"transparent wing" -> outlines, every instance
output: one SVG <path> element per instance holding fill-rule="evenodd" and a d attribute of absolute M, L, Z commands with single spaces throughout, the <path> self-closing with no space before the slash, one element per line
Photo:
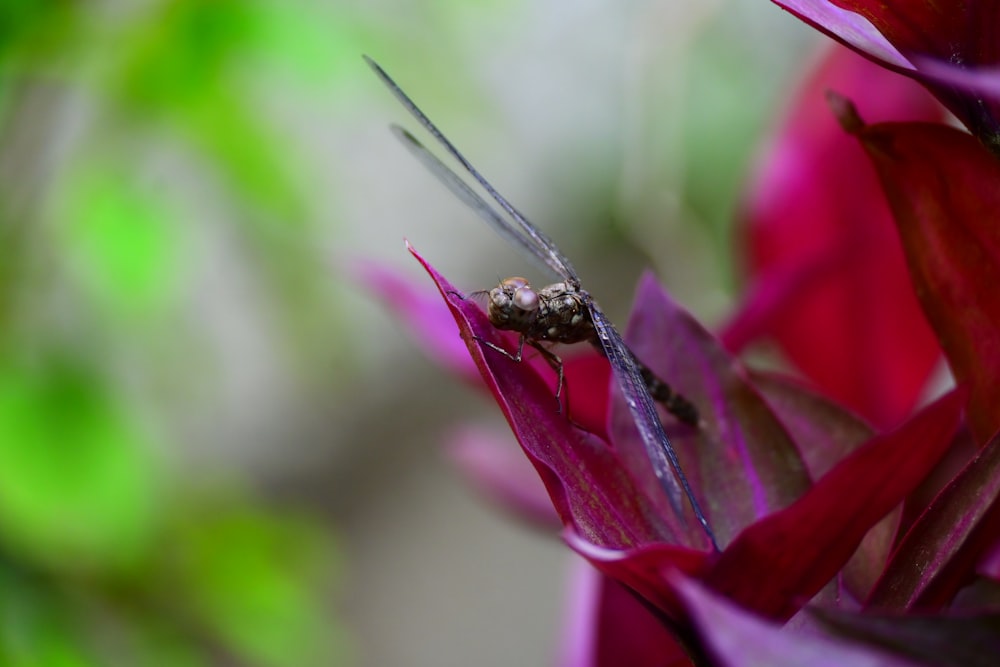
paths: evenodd
<path fill-rule="evenodd" d="M 521 239 L 515 245 L 522 248 L 535 247 L 530 252 L 543 260 L 544 264 L 563 279 L 579 285 L 578 275 L 567 258 L 559 250 L 552 240 L 531 223 L 490 184 L 429 119 L 383 69 L 368 56 L 364 56 L 365 60 L 397 99 L 410 113 L 481 186 L 510 217 L 513 223 L 504 218 L 484 218 L 509 241 L 514 237 Z M 443 177 L 440 169 L 431 166 L 432 171 L 452 189 L 452 183 Z M 416 142 L 411 136 L 403 135 L 406 140 Z M 469 203 L 468 199 L 460 194 L 460 198 Z M 472 205 L 477 212 L 481 210 L 478 206 Z M 423 154 L 430 155 L 424 148 Z M 451 171 L 441 165 L 446 172 Z M 419 142 L 410 145 L 420 146 Z M 455 179 L 462 180 L 452 174 Z"/>
<path fill-rule="evenodd" d="M 479 184 L 510 218 L 505 217 L 496 211 L 464 181 L 430 152 L 413 135 L 394 125 L 393 130 L 413 154 L 454 194 L 471 208 L 508 242 L 525 251 L 564 280 L 580 287 L 579 275 L 551 239 L 532 224 L 499 193 L 471 164 L 388 75 L 380 66 L 368 57 L 363 57 L 396 98 L 410 113 Z M 633 356 L 618 333 L 595 304 L 591 300 L 589 304 L 594 325 L 602 347 L 611 364 L 633 418 L 639 430 L 656 475 L 667 493 L 673 509 L 680 515 L 681 496 L 686 495 L 698 519 L 717 551 L 716 540 L 681 468 L 675 452 L 661 425 L 650 395 Z"/>
<path fill-rule="evenodd" d="M 541 268 L 550 270 L 563 279 L 569 277 L 564 274 L 565 263 L 554 267 L 551 263 L 551 256 L 536 244 L 527 242 L 508 221 L 456 174 L 431 153 L 409 132 L 398 126 L 392 124 L 391 129 L 403 143 L 423 164 L 427 169 L 457 197 L 485 221 L 505 240 L 516 248 L 520 248 L 538 262 Z"/>
<path fill-rule="evenodd" d="M 598 338 L 610 363 L 623 395 L 642 438 L 649 459 L 656 475 L 667 494 L 672 508 L 681 517 L 680 500 L 683 493 L 688 499 L 697 518 L 717 552 L 718 547 L 715 537 L 681 467 L 675 451 L 663 429 L 647 387 L 642 378 L 634 357 L 615 328 L 595 304 L 591 302 L 591 315 Z"/>

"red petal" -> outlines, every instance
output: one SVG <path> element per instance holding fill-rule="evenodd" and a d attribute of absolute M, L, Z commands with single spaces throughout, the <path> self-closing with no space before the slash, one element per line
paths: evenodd
<path fill-rule="evenodd" d="M 707 505 L 708 517 L 721 545 L 725 545 L 735 534 L 758 519 L 790 504 L 809 487 L 810 481 L 793 441 L 749 382 L 743 369 L 700 324 L 674 303 L 650 273 L 640 280 L 635 308 L 629 322 L 627 339 L 634 352 L 660 377 L 696 404 L 703 420 L 697 429 L 667 421 L 671 438 L 691 485 Z M 650 496 L 664 501 L 651 470 L 625 405 L 614 405 L 614 444 L 635 477 L 644 481 Z M 698 524 L 690 516 L 686 527 L 687 545 L 703 543 Z"/>
<path fill-rule="evenodd" d="M 569 546 L 589 561 L 596 569 L 638 593 L 656 608 L 673 618 L 682 618 L 683 614 L 674 590 L 667 580 L 671 572 L 678 571 L 690 576 L 701 576 L 706 572 L 710 558 L 706 553 L 682 547 L 665 544 L 651 544 L 629 549 L 610 549 L 601 547 L 572 530 L 564 530 L 563 537 Z"/>
<path fill-rule="evenodd" d="M 998 433 L 973 461 L 940 493 L 907 533 L 868 600 L 868 606 L 901 609 L 938 607 L 951 601 L 960 587 L 967 583 L 975 573 L 975 566 L 1000 533 L 1000 434 Z"/>
<path fill-rule="evenodd" d="M 741 243 L 753 282 L 748 300 L 722 336 L 731 350 L 762 333 L 775 338 L 788 358 L 829 396 L 855 410 L 880 427 L 894 426 L 909 414 L 922 393 L 941 352 L 913 294 L 895 229 L 875 172 L 860 149 L 843 132 L 824 100 L 825 90 L 849 91 L 862 99 L 865 113 L 879 118 L 940 119 L 941 108 L 915 84 L 878 67 L 839 47 L 805 83 L 750 189 L 746 215 L 745 242 Z"/>
<path fill-rule="evenodd" d="M 1000 427 L 1000 236 L 997 214 L 1000 209 L 1000 162 L 969 135 L 951 127 L 913 123 L 869 125 L 857 133 L 878 171 L 903 243 L 912 279 L 924 311 L 939 338 L 957 381 L 970 387 L 969 421 L 978 444 L 984 444 Z"/>
<path fill-rule="evenodd" d="M 610 366 L 606 359 L 595 351 L 590 350 L 586 353 L 573 355 L 564 359 L 565 385 L 570 417 L 585 430 L 594 434 L 605 440 L 609 440 L 608 424 L 611 378 Z"/>
<path fill-rule="evenodd" d="M 784 620 L 793 614 L 840 570 L 857 548 L 866 533 L 922 481 L 947 449 L 960 418 L 965 393 L 956 390 L 922 411 L 896 431 L 875 438 L 851 454 L 822 478 L 809 492 L 793 505 L 749 527 L 734 540 L 704 579 L 709 585 L 747 607 L 771 617 Z"/>
<path fill-rule="evenodd" d="M 1000 5 L 990 0 L 969 0 L 946 2 L 922 0 L 774 0 L 780 5 L 818 29 L 862 54 L 884 63 L 892 69 L 921 82 L 977 136 L 990 145 L 996 145 L 999 132 L 1000 102 L 996 95 L 982 95 L 984 89 L 995 89 L 996 77 L 975 75 L 971 77 L 961 74 L 989 68 L 1000 63 L 1000 43 L 996 38 L 996 29 L 1000 20 Z"/>
<path fill-rule="evenodd" d="M 616 548 L 624 548 L 648 542 L 675 539 L 668 526 L 659 519 L 655 508 L 637 486 L 606 443 L 572 425 L 565 415 L 557 411 L 558 404 L 552 391 L 530 364 L 514 362 L 480 343 L 485 340 L 510 350 L 510 342 L 491 325 L 482 311 L 473 301 L 456 296 L 454 288 L 410 247 L 410 251 L 421 263 L 435 282 L 448 304 L 471 355 L 523 449 L 539 474 L 562 521 L 596 544 Z"/>
<path fill-rule="evenodd" d="M 572 623 L 564 632 L 563 653 L 558 663 L 564 667 L 618 667 L 625 664 L 631 667 L 690 667 L 692 663 L 660 619 L 641 603 L 635 594 L 612 579 L 595 570 L 588 562 L 578 560 L 575 569 L 573 597 L 567 610 Z"/>

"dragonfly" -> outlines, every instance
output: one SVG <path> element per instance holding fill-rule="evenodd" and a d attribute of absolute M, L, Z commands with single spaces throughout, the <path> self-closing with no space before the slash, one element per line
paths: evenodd
<path fill-rule="evenodd" d="M 444 185 L 510 244 L 524 252 L 561 280 L 536 291 L 524 277 L 507 277 L 489 292 L 488 316 L 494 327 L 520 333 L 517 352 L 513 353 L 485 340 L 480 343 L 520 363 L 525 343 L 535 348 L 558 373 L 557 400 L 563 384 L 562 362 L 544 344 L 589 342 L 607 358 L 642 440 L 655 474 L 676 513 L 681 516 L 680 495 L 686 496 L 696 518 L 714 548 L 718 552 L 716 538 L 681 466 L 675 450 L 664 430 L 653 403 L 654 395 L 680 420 L 693 425 L 699 422 L 696 407 L 655 376 L 627 346 L 619 333 L 587 291 L 583 290 L 579 275 L 555 243 L 502 196 L 421 110 L 383 68 L 368 56 L 362 57 L 398 101 L 504 212 L 499 212 L 409 132 L 398 125 L 391 125 L 392 131 L 421 163 Z"/>

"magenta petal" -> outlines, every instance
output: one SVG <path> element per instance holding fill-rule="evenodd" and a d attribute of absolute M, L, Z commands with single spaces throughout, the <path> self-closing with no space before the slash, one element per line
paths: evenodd
<path fill-rule="evenodd" d="M 456 295 L 453 287 L 410 247 L 410 251 L 421 263 L 438 286 L 449 307 L 472 357 L 522 447 L 541 478 L 562 521 L 599 546 L 623 548 L 652 541 L 671 541 L 677 539 L 605 442 L 577 428 L 560 411 L 552 389 L 529 363 L 517 363 L 480 343 L 480 339 L 511 350 L 511 342 L 492 326 L 476 302 Z"/>
<path fill-rule="evenodd" d="M 972 578 L 979 560 L 997 539 L 1000 528 L 1000 434 L 999 432 L 976 457 L 942 491 L 909 530 L 897 549 L 872 593 L 867 605 L 874 607 L 901 609 L 938 607 L 949 602 L 960 588 Z"/>
<path fill-rule="evenodd" d="M 502 438 L 492 431 L 467 426 L 451 433 L 447 439 L 447 451 L 450 457 L 479 491 L 499 506 L 527 523 L 547 529 L 558 529 L 560 522 L 547 493 L 536 472 L 515 442 L 509 436 Z"/>
<path fill-rule="evenodd" d="M 917 58 L 918 65 L 922 73 L 934 81 L 973 93 L 977 93 L 995 100 L 1000 100 L 1000 68 L 994 66 L 972 69 L 937 60 Z"/>
<path fill-rule="evenodd" d="M 947 450 L 960 419 L 966 392 L 954 391 L 926 408 L 896 431 L 877 437 L 855 451 L 831 470 L 795 504 L 754 524 L 741 533 L 723 553 L 704 579 L 707 584 L 745 606 L 767 616 L 786 620 L 837 574 L 857 548 L 866 533 L 921 482 Z"/>
<path fill-rule="evenodd" d="M 572 597 L 568 606 L 569 625 L 564 632 L 562 653 L 557 663 L 562 667 L 618 667 L 624 665 L 631 667 L 691 667 L 690 660 L 661 621 L 626 588 L 593 568 L 589 563 L 577 559 L 574 569 Z"/>
<path fill-rule="evenodd" d="M 840 8 L 827 0 L 772 0 L 777 4 L 813 26 L 859 52 L 870 56 L 891 67 L 906 70 L 914 70 L 914 65 L 893 46 L 871 22 L 855 12 Z"/>
<path fill-rule="evenodd" d="M 455 333 L 453 320 L 439 296 L 427 290 L 418 289 L 412 280 L 408 280 L 391 270 L 371 262 L 356 262 L 351 269 L 359 275 L 358 284 L 377 295 L 403 323 L 408 331 L 413 334 L 421 349 L 436 362 L 464 379 L 478 379 L 478 375 L 463 342 Z"/>
<path fill-rule="evenodd" d="M 740 363 L 732 358 L 702 326 L 670 299 L 650 273 L 641 278 L 626 338 L 635 353 L 656 373 L 697 405 L 703 421 L 696 430 L 665 419 L 671 438 L 691 485 L 707 506 L 708 518 L 721 545 L 725 545 L 735 534 L 758 519 L 790 504 L 809 487 L 810 482 L 797 450 L 784 428 L 749 382 Z M 649 495 L 663 502 L 664 494 L 653 495 L 659 490 L 625 406 L 614 404 L 613 441 L 635 477 L 643 481 Z M 689 516 L 685 529 L 689 546 L 703 543 L 698 524 Z"/>
<path fill-rule="evenodd" d="M 720 667 L 867 667 L 913 667 L 912 663 L 879 651 L 820 636 L 797 634 L 765 621 L 721 598 L 694 582 L 677 576 L 674 583 L 687 608 L 708 651 Z"/>
<path fill-rule="evenodd" d="M 862 127 L 856 132 L 877 170 L 894 215 L 907 258 L 910 274 L 924 311 L 942 345 L 957 381 L 970 386 L 969 421 L 978 444 L 984 444 L 1000 427 L 1000 288 L 1000 227 L 996 224 L 1000 203 L 1000 162 L 970 135 L 950 127 L 918 123 L 887 123 Z"/>

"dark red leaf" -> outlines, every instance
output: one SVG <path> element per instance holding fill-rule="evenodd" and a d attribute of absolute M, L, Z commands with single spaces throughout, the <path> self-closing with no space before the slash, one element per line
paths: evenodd
<path fill-rule="evenodd" d="M 1000 537 L 993 544 L 978 565 L 977 572 L 982 575 L 1000 583 Z"/>
<path fill-rule="evenodd" d="M 925 314 L 937 334 L 957 381 L 970 387 L 969 421 L 978 444 L 984 444 L 1000 427 L 1000 235 L 1000 162 L 969 135 L 948 126 L 914 123 L 889 123 L 867 126 L 857 134 L 877 170 L 894 215 L 906 255 L 911 277 Z"/>
<path fill-rule="evenodd" d="M 827 88 L 858 97 L 867 115 L 882 119 L 941 119 L 942 108 L 917 85 L 879 67 L 838 46 L 809 77 L 793 102 L 779 134 L 769 146 L 749 188 L 740 245 L 751 281 L 747 297 L 721 337 L 734 351 L 761 334 L 774 339 L 791 362 L 826 393 L 883 429 L 897 424 L 912 411 L 941 355 L 937 343 L 920 309 L 907 274 L 900 243 L 876 175 L 863 152 L 840 128 L 824 99 Z"/>
<path fill-rule="evenodd" d="M 625 548 L 653 541 L 676 541 L 676 537 L 658 515 L 656 509 L 638 487 L 606 443 L 574 426 L 558 408 L 553 391 L 530 364 L 515 362 L 481 344 L 475 337 L 511 349 L 511 342 L 492 326 L 476 303 L 456 295 L 453 287 L 410 247 L 410 250 L 438 285 L 452 313 L 474 361 L 525 452 L 539 474 L 562 521 L 596 544 L 614 548 Z"/>
<path fill-rule="evenodd" d="M 985 609 L 1000 610 L 1000 582 L 987 575 L 976 577 L 972 582 L 962 588 L 952 602 L 949 609 L 958 612 L 980 612 Z"/>
<path fill-rule="evenodd" d="M 945 452 L 958 425 L 965 393 L 955 390 L 919 413 L 896 431 L 875 438 L 856 450 L 828 473 L 795 504 L 750 526 L 726 549 L 704 579 L 707 584 L 745 606 L 765 615 L 782 620 L 789 618 L 839 571 L 855 551 L 866 533 L 909 493 L 928 473 Z"/>
<path fill-rule="evenodd" d="M 688 610 L 708 651 L 715 659 L 714 664 L 720 667 L 912 667 L 914 663 L 886 652 L 813 633 L 788 632 L 778 625 L 764 620 L 720 597 L 693 581 L 674 576 L 674 583 Z"/>
<path fill-rule="evenodd" d="M 871 428 L 830 401 L 787 378 L 773 374 L 757 372 L 752 375 L 756 388 L 764 395 L 772 409 L 789 431 L 799 447 L 812 479 L 818 479 L 858 447 L 869 440 L 874 434 Z M 897 507 L 871 530 L 842 572 L 843 582 L 854 599 L 859 601 L 865 599 L 885 567 L 899 520 L 901 508 Z"/>
<path fill-rule="evenodd" d="M 979 454 L 936 498 L 906 534 L 868 600 L 868 606 L 893 609 L 934 608 L 950 602 L 960 587 L 970 581 L 980 558 L 997 539 L 1000 528 L 1000 434 L 999 432 Z"/>
<path fill-rule="evenodd" d="M 1000 654 L 1000 613 L 959 614 L 949 615 L 896 616 L 850 613 L 836 610 L 816 609 L 811 612 L 830 630 L 846 638 L 882 648 L 929 665 L 940 667 L 994 667 Z"/>
<path fill-rule="evenodd" d="M 837 463 L 874 435 L 873 429 L 862 420 L 830 400 L 791 378 L 773 373 L 755 371 L 750 374 L 755 387 L 767 401 L 772 410 L 785 426 L 799 450 L 812 480 L 818 479 Z"/>

